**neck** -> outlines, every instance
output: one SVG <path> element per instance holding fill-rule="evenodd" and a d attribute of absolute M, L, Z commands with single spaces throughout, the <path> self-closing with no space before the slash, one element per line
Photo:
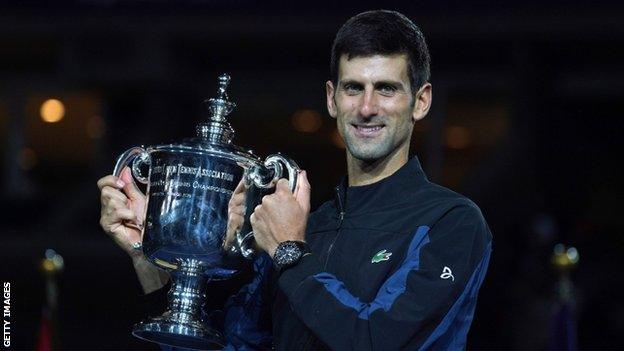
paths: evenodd
<path fill-rule="evenodd" d="M 379 181 L 393 174 L 400 168 L 408 162 L 409 147 L 404 147 L 396 149 L 390 154 L 383 158 L 375 160 L 361 160 L 354 157 L 347 151 L 347 167 L 349 186 L 357 186 L 368 185 Z"/>

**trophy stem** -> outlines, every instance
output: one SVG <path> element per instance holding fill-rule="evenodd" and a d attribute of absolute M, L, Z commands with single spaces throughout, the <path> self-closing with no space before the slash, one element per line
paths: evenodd
<path fill-rule="evenodd" d="M 203 267 L 200 261 L 193 259 L 178 259 L 178 269 L 171 271 L 172 286 L 168 294 L 169 309 L 160 316 L 137 324 L 133 330 L 133 334 L 139 338 L 156 343 L 198 350 L 220 350 L 225 346 L 222 334 L 203 323 L 201 317 L 203 304 L 206 298 L 205 287 L 208 279 L 203 273 Z"/>
<path fill-rule="evenodd" d="M 201 308 L 205 299 L 205 286 L 207 279 L 200 271 L 201 265 L 197 260 L 192 259 L 188 260 L 180 260 L 179 265 L 177 270 L 172 272 L 172 279 L 176 279 L 168 294 L 168 299 L 172 318 L 182 323 L 201 319 Z"/>

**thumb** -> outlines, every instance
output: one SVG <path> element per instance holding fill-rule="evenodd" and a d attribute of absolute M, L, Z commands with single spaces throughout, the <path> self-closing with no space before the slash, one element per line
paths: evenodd
<path fill-rule="evenodd" d="M 303 210 L 308 214 L 310 210 L 310 197 L 311 187 L 308 181 L 306 171 L 302 171 L 298 174 L 297 185 L 295 191 L 295 198 L 298 203 Z"/>
<path fill-rule="evenodd" d="M 144 198 L 144 194 L 139 190 L 132 176 L 131 171 L 129 167 L 125 167 L 120 175 L 121 180 L 126 184 L 123 188 L 124 192 L 128 197 L 129 199 L 133 200 L 141 198 Z"/>

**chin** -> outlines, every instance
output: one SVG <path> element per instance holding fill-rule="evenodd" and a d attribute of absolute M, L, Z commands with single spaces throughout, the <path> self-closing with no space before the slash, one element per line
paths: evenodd
<path fill-rule="evenodd" d="M 365 150 L 349 148 L 350 154 L 356 159 L 368 163 L 372 163 L 381 159 L 382 159 L 388 155 L 387 153 L 381 152 L 378 150 Z"/>
<path fill-rule="evenodd" d="M 366 140 L 362 140 L 353 135 L 348 135 L 345 139 L 345 144 L 348 151 L 354 158 L 368 163 L 380 160 L 388 156 L 392 152 L 393 148 L 392 142 L 387 138 L 379 138 L 376 140 L 372 139 Z"/>

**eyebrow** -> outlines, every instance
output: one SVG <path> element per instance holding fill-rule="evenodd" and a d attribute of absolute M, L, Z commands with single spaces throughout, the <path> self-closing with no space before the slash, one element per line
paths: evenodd
<path fill-rule="evenodd" d="M 356 80 L 352 79 L 347 79 L 345 80 L 340 80 L 339 85 L 342 86 L 346 85 L 347 84 L 355 84 L 364 85 L 364 84 Z"/>
<path fill-rule="evenodd" d="M 375 81 L 373 84 L 374 87 L 378 87 L 380 85 L 389 85 L 394 86 L 398 89 L 405 90 L 405 86 L 404 85 L 401 81 L 389 80 L 382 80 L 378 81 Z M 351 84 L 366 85 L 361 82 L 357 80 L 353 79 L 344 79 L 346 80 L 341 80 L 338 85 L 343 86 L 347 84 Z"/>
<path fill-rule="evenodd" d="M 405 87 L 403 83 L 399 81 L 389 80 L 382 80 L 374 82 L 374 86 L 376 87 L 380 85 L 390 85 L 396 87 L 396 88 L 401 90 L 405 90 Z"/>

